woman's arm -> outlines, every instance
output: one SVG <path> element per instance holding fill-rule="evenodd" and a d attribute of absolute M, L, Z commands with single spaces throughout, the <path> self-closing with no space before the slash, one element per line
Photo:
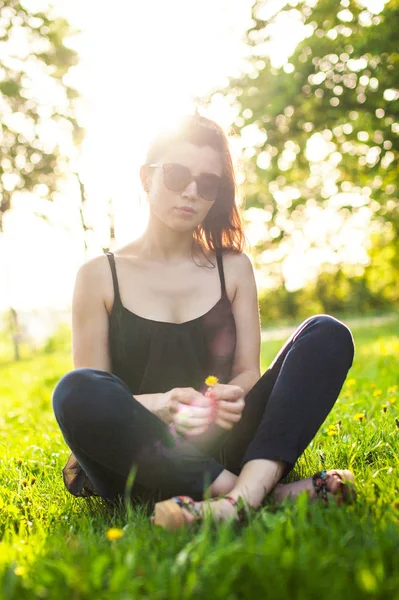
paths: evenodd
<path fill-rule="evenodd" d="M 231 262 L 229 270 L 233 270 L 236 283 L 236 291 L 232 305 L 232 309 L 235 321 L 237 338 L 236 347 L 232 370 L 232 378 L 228 383 L 243 388 L 245 396 L 261 377 L 260 366 L 260 356 L 261 340 L 259 307 L 257 290 L 252 263 L 246 254 L 243 253 L 231 256 Z"/>
<path fill-rule="evenodd" d="M 73 362 L 75 368 L 88 367 L 101 370 L 110 371 L 111 365 L 108 343 L 108 315 L 105 304 L 106 272 L 105 274 L 106 257 L 96 257 L 81 266 L 77 273 L 73 295 L 72 306 L 72 336 Z"/>

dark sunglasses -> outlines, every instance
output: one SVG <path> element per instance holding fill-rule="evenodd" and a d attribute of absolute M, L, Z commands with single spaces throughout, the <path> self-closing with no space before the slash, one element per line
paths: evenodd
<path fill-rule="evenodd" d="M 163 181 L 165 186 L 171 191 L 182 192 L 193 180 L 197 183 L 199 195 L 205 200 L 210 201 L 215 201 L 218 195 L 222 180 L 222 178 L 212 173 L 202 173 L 198 176 L 193 176 L 188 167 L 175 163 L 165 163 L 161 164 L 152 164 L 148 167 L 153 168 L 163 167 Z"/>

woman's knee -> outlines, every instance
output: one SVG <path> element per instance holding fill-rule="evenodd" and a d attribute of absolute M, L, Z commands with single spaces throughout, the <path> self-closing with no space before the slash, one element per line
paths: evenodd
<path fill-rule="evenodd" d="M 355 348 L 352 334 L 349 328 L 344 323 L 332 316 L 324 314 L 320 314 L 310 318 L 309 323 L 313 325 L 324 339 L 326 344 L 330 347 L 332 346 L 336 352 L 342 353 L 343 356 L 348 357 L 351 365 L 353 361 Z"/>
<path fill-rule="evenodd" d="M 58 420 L 64 420 L 68 415 L 70 411 L 76 412 L 77 407 L 82 406 L 84 399 L 88 397 L 88 392 L 92 391 L 93 387 L 98 379 L 98 370 L 90 368 L 77 368 L 65 374 L 57 384 L 53 392 L 52 400 L 54 412 Z"/>

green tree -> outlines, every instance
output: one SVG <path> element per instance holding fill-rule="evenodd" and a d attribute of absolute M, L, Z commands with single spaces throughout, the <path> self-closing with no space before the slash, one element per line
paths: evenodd
<path fill-rule="evenodd" d="M 247 42 L 251 48 L 247 71 L 243 76 L 231 80 L 227 92 L 238 107 L 238 115 L 234 126 L 236 134 L 247 140 L 244 191 L 247 209 L 261 209 L 265 217 L 264 235 L 256 248 L 258 256 L 264 250 L 276 248 L 274 263 L 269 268 L 276 271 L 276 282 L 280 272 L 279 265 L 293 236 L 304 227 L 308 210 L 332 208 L 346 220 L 363 210 L 370 211 L 375 228 L 389 246 L 399 235 L 398 185 L 399 165 L 399 57 L 397 39 L 399 24 L 399 0 L 388 0 L 378 13 L 369 0 L 308 0 L 287 2 L 281 10 L 266 19 L 261 16 L 268 2 L 258 0 L 253 4 L 252 27 L 247 33 Z M 284 14 L 300 22 L 304 36 L 284 66 L 274 67 L 267 53 L 274 25 Z M 334 247 L 334 240 L 324 239 L 335 254 L 335 271 L 344 268 L 346 256 Z M 346 276 L 358 277 L 366 272 L 353 267 Z M 390 251 L 386 257 L 395 265 Z"/>
<path fill-rule="evenodd" d="M 78 62 L 77 53 L 67 45 L 68 38 L 75 33 L 65 19 L 48 12 L 37 12 L 30 10 L 27 3 L 14 0 L 0 0 L 0 232 L 4 213 L 11 207 L 13 195 L 17 191 L 32 192 L 51 201 L 60 179 L 68 172 L 72 145 L 80 141 L 83 133 L 76 119 L 75 112 L 78 93 L 67 81 L 68 70 Z"/>

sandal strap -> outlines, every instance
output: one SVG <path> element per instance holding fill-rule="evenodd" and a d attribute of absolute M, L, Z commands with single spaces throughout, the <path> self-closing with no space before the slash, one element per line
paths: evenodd
<path fill-rule="evenodd" d="M 178 504 L 181 508 L 185 508 L 189 512 L 195 516 L 199 516 L 199 512 L 196 506 L 194 501 L 191 497 L 187 496 L 176 496 L 172 498 L 173 501 Z"/>
<path fill-rule="evenodd" d="M 237 514 L 238 520 L 243 523 L 248 521 L 248 510 L 246 507 L 242 498 L 240 498 L 237 500 L 227 495 L 222 498 L 228 500 L 236 509 L 238 506 Z"/>
<path fill-rule="evenodd" d="M 234 507 L 236 507 L 238 503 L 238 501 L 230 496 L 226 495 L 228 496 L 223 496 L 223 499 L 225 499 L 229 501 Z"/>
<path fill-rule="evenodd" d="M 325 469 L 314 474 L 312 478 L 313 484 L 317 497 L 321 497 L 321 499 L 324 504 L 328 504 L 328 500 L 327 493 L 328 492 L 326 483 L 327 479 L 327 472 Z"/>

